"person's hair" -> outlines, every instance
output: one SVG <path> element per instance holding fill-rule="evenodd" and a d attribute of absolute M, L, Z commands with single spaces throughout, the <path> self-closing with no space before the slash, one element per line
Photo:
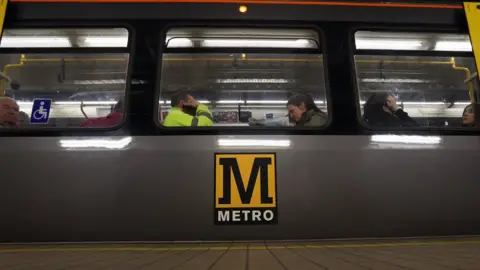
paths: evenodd
<path fill-rule="evenodd" d="M 19 120 L 22 120 L 27 122 L 29 121 L 29 117 L 28 114 L 23 111 L 19 111 Z"/>
<path fill-rule="evenodd" d="M 0 101 L 4 101 L 7 100 L 11 101 L 16 102 L 12 97 L 6 96 L 0 96 Z"/>
<path fill-rule="evenodd" d="M 366 122 L 370 124 L 376 124 L 384 121 L 391 116 L 385 111 L 383 107 L 385 106 L 387 98 L 388 98 L 389 94 L 381 93 L 374 93 L 369 97 L 365 103 L 364 108 L 364 113 L 363 117 Z"/>
<path fill-rule="evenodd" d="M 464 115 L 467 110 L 471 108 L 472 112 L 474 112 L 474 107 L 473 109 L 474 104 L 470 104 L 468 105 L 464 108 L 464 109 L 462 113 L 462 117 Z"/>
<path fill-rule="evenodd" d="M 309 110 L 313 110 L 316 112 L 322 112 L 316 105 L 313 98 L 309 95 L 305 94 L 296 94 L 289 98 L 289 99 L 287 103 L 287 107 L 289 105 L 301 106 L 299 105 L 304 104 L 305 107 L 307 111 Z"/>
<path fill-rule="evenodd" d="M 181 102 L 182 101 L 187 101 L 188 97 L 188 93 L 187 93 L 186 89 L 181 89 L 172 95 L 171 96 L 171 107 L 178 107 L 178 106 Z"/>

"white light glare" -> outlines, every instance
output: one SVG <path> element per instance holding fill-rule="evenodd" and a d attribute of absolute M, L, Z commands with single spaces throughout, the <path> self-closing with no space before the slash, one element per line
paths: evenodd
<path fill-rule="evenodd" d="M 372 135 L 371 140 L 372 142 L 383 143 L 392 143 L 415 144 L 438 144 L 441 142 L 441 138 L 437 136 L 425 136 L 411 135 L 413 136 L 407 135 Z"/>
<path fill-rule="evenodd" d="M 288 102 L 285 100 L 246 100 L 246 102 L 243 100 L 220 100 L 216 102 L 219 104 L 241 104 L 245 103 L 250 104 L 285 104 Z M 321 101 L 315 101 L 316 104 L 322 104 L 325 102 Z"/>
<path fill-rule="evenodd" d="M 127 47 L 128 42 L 128 38 L 127 36 L 117 37 L 119 36 L 115 37 L 86 37 L 84 40 L 86 47 L 123 47 L 123 48 Z"/>
<path fill-rule="evenodd" d="M 217 78 L 216 83 L 276 83 L 280 84 L 284 83 L 288 83 L 292 82 L 291 80 L 281 79 L 218 79 Z"/>
<path fill-rule="evenodd" d="M 306 39 L 289 40 L 259 39 L 206 39 L 200 42 L 200 47 L 245 47 L 262 48 L 260 47 L 269 48 L 301 48 L 316 47 L 316 43 L 310 40 Z M 167 37 L 166 42 L 168 42 L 167 47 L 171 48 L 180 47 L 192 47 L 193 43 L 191 39 L 185 38 L 177 38 Z"/>
<path fill-rule="evenodd" d="M 118 102 L 116 101 L 84 101 L 83 104 L 86 105 L 96 105 L 100 106 L 105 105 L 114 105 Z M 79 105 L 82 103 L 79 101 L 56 101 L 58 102 L 53 102 L 54 105 Z M 20 105 L 33 105 L 33 102 L 29 101 L 18 101 L 17 104 Z"/>
<path fill-rule="evenodd" d="M 432 81 L 430 80 L 412 79 L 397 79 L 393 78 L 389 79 L 369 78 L 365 78 L 361 80 L 362 82 L 371 83 L 429 83 Z"/>
<path fill-rule="evenodd" d="M 380 39 L 376 40 L 368 40 L 356 39 L 356 48 L 360 50 L 364 49 L 365 50 L 415 50 L 419 48 L 423 45 L 421 41 L 413 40 L 384 40 Z"/>
<path fill-rule="evenodd" d="M 73 80 L 72 82 L 73 84 L 84 85 L 90 85 L 107 84 L 124 84 L 126 83 L 125 80 L 121 79 L 113 79 L 111 80 Z"/>
<path fill-rule="evenodd" d="M 306 39 L 290 40 L 282 40 L 260 39 L 213 39 L 209 40 L 207 39 L 203 41 L 203 47 L 251 47 L 282 48 L 304 48 L 309 47 L 310 41 Z"/>
<path fill-rule="evenodd" d="M 14 36 L 8 37 L 10 36 L 4 36 L 0 42 L 0 47 L 5 48 L 14 48 L 18 47 L 33 48 L 60 48 L 71 47 L 71 44 L 68 38 L 64 37 L 40 37 L 42 36 L 34 37 L 36 36 L 28 37 Z"/>
<path fill-rule="evenodd" d="M 120 139 L 80 139 L 64 140 L 60 140 L 61 147 L 68 148 L 94 148 L 117 149 L 123 149 L 129 145 L 132 141 L 132 137 L 127 137 Z"/>
<path fill-rule="evenodd" d="M 291 142 L 289 141 L 291 140 L 262 140 L 256 139 L 258 140 L 252 139 L 218 139 L 218 145 L 221 146 L 237 146 L 258 147 L 262 147 L 260 146 L 269 147 L 289 147 Z"/>
<path fill-rule="evenodd" d="M 167 47 L 171 48 L 171 47 L 175 48 L 186 47 L 193 47 L 193 43 L 190 39 L 186 38 L 171 38 L 167 37 L 167 41 L 168 43 Z"/>
<path fill-rule="evenodd" d="M 438 41 L 435 46 L 435 51 L 455 51 L 470 52 L 472 51 L 472 47 L 470 42 L 468 41 Z"/>

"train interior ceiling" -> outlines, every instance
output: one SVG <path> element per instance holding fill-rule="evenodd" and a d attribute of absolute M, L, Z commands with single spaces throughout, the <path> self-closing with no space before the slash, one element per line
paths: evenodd
<path fill-rule="evenodd" d="M 328 92 L 336 90 L 328 88 L 324 61 L 329 59 L 322 54 L 322 41 L 318 32 L 308 29 L 257 29 L 172 28 L 167 33 L 162 57 L 159 61 L 161 78 L 157 81 L 160 94 L 158 115 L 161 122 L 170 109 L 169 97 L 178 89 L 187 88 L 196 99 L 208 106 L 214 113 L 215 125 L 248 126 L 248 118 L 267 119 L 286 116 L 286 104 L 291 94 L 306 93 L 312 96 L 320 109 L 328 113 Z M 87 118 L 103 117 L 110 113 L 113 105 L 125 95 L 129 59 L 128 46 L 128 31 L 124 29 L 5 29 L 0 45 L 0 68 L 12 79 L 12 83 L 1 83 L 2 91 L 16 100 L 21 110 L 30 115 L 34 98 L 47 98 L 53 99 L 48 127 L 77 127 Z M 475 99 L 479 92 L 477 80 L 466 81 L 476 70 L 469 38 L 467 34 L 400 33 L 359 31 L 355 33 L 354 70 L 328 71 L 333 72 L 348 72 L 357 77 L 359 108 L 374 93 L 392 93 L 401 107 L 420 123 L 429 126 L 455 125 L 460 121 L 464 108 Z M 75 53 L 75 48 L 103 48 L 101 53 Z M 71 53 L 57 53 L 56 48 L 72 48 Z M 17 49 L 13 52 L 7 48 L 25 48 L 24 54 Z M 119 48 L 125 48 L 125 53 L 119 53 Z M 245 48 L 245 52 L 240 52 L 237 48 Z"/>

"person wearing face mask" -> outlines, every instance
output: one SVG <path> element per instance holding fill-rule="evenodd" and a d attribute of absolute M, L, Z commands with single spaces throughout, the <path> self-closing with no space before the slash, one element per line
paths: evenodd
<path fill-rule="evenodd" d="M 0 128 L 14 128 L 18 127 L 19 123 L 19 107 L 15 100 L 11 98 L 7 97 L 0 97 Z"/>
<path fill-rule="evenodd" d="M 469 104 L 471 105 L 466 106 L 462 114 L 462 126 L 465 127 L 474 127 L 475 121 L 474 105 L 473 104 Z"/>
<path fill-rule="evenodd" d="M 295 126 L 313 126 L 317 127 L 326 125 L 328 118 L 328 116 L 316 106 L 312 97 L 308 95 L 304 94 L 296 94 L 289 99 L 287 103 L 287 107 L 289 116 L 291 120 L 295 123 Z"/>
<path fill-rule="evenodd" d="M 364 113 L 363 117 L 366 123 L 372 126 L 382 126 L 393 127 L 410 126 L 414 126 L 418 124 L 401 108 L 397 105 L 396 100 L 392 95 L 388 94 L 373 94 L 366 102 L 364 106 Z"/>

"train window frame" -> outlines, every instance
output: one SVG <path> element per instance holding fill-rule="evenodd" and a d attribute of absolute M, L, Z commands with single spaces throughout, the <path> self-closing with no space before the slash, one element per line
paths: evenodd
<path fill-rule="evenodd" d="M 135 29 L 132 25 L 122 22 L 108 22 L 102 23 L 94 22 L 80 23 L 56 20 L 49 22 L 25 22 L 5 23 L 4 30 L 27 29 L 50 29 L 54 30 L 69 29 L 81 29 L 85 30 L 104 29 L 110 29 L 117 28 L 126 30 L 127 35 L 127 42 L 126 47 L 77 47 L 79 48 L 68 47 L 0 47 L 0 54 L 20 54 L 24 53 L 51 54 L 79 54 L 110 53 L 108 54 L 122 53 L 128 55 L 128 61 L 126 69 L 125 84 L 125 88 L 123 96 L 124 110 L 121 120 L 117 125 L 109 127 L 97 127 L 91 128 L 79 127 L 46 127 L 39 125 L 35 128 L 12 128 L 0 129 L 0 136 L 9 136 L 7 134 L 34 136 L 41 134 L 47 135 L 52 133 L 63 134 L 67 133 L 71 134 L 86 133 L 92 136 L 91 132 L 98 133 L 116 131 L 122 129 L 127 121 L 132 72 L 135 53 Z"/>
<path fill-rule="evenodd" d="M 161 95 L 161 90 L 163 66 L 164 54 L 173 53 L 185 51 L 197 53 L 231 53 L 240 52 L 244 53 L 261 52 L 269 52 L 262 48 L 251 48 L 247 47 L 242 49 L 235 47 L 209 48 L 168 48 L 165 44 L 168 32 L 173 29 L 180 28 L 207 28 L 222 29 L 239 28 L 246 29 L 250 28 L 254 29 L 259 27 L 251 23 L 238 23 L 226 22 L 221 24 L 203 23 L 171 23 L 166 25 L 160 30 L 158 49 L 159 54 L 156 74 L 157 78 L 155 90 L 153 120 L 160 134 L 190 135 L 199 133 L 204 134 L 217 134 L 220 132 L 225 132 L 235 134 L 260 134 L 275 135 L 284 133 L 293 134 L 305 134 L 309 135 L 316 134 L 323 134 L 331 127 L 332 119 L 332 110 L 331 91 L 328 74 L 328 56 L 326 53 L 326 37 L 324 32 L 319 26 L 312 24 L 270 24 L 268 23 L 260 25 L 262 29 L 286 29 L 290 30 L 299 29 L 314 31 L 318 36 L 318 54 L 322 56 L 323 72 L 325 83 L 325 92 L 327 104 L 327 121 L 325 125 L 320 127 L 272 127 L 268 126 L 252 127 L 225 126 L 199 127 L 166 127 L 161 124 L 161 120 L 159 116 L 161 108 L 159 102 Z M 288 49 L 274 48 L 274 51 L 288 51 Z M 293 48 L 292 50 L 306 50 Z"/>
<path fill-rule="evenodd" d="M 444 134 L 450 132 L 460 132 L 470 134 L 478 134 L 479 127 L 454 127 L 450 126 L 446 127 L 426 126 L 396 127 L 380 126 L 374 127 L 365 122 L 361 112 L 362 106 L 360 98 L 360 90 L 358 82 L 356 63 L 355 56 L 360 55 L 367 55 L 363 52 L 369 52 L 370 55 L 393 56 L 447 56 L 470 57 L 474 58 L 473 52 L 457 51 L 441 51 L 409 50 L 361 50 L 357 50 L 356 46 L 355 33 L 362 31 L 382 32 L 395 33 L 429 33 L 469 35 L 468 29 L 447 27 L 427 27 L 413 26 L 407 27 L 403 26 L 381 26 L 366 24 L 350 28 L 349 41 L 350 45 L 350 57 L 352 81 L 354 86 L 357 116 L 357 121 L 363 128 L 366 131 L 377 133 L 390 132 L 400 133 L 411 132 L 425 132 L 439 134 Z M 479 100 L 476 104 L 480 104 Z"/>

